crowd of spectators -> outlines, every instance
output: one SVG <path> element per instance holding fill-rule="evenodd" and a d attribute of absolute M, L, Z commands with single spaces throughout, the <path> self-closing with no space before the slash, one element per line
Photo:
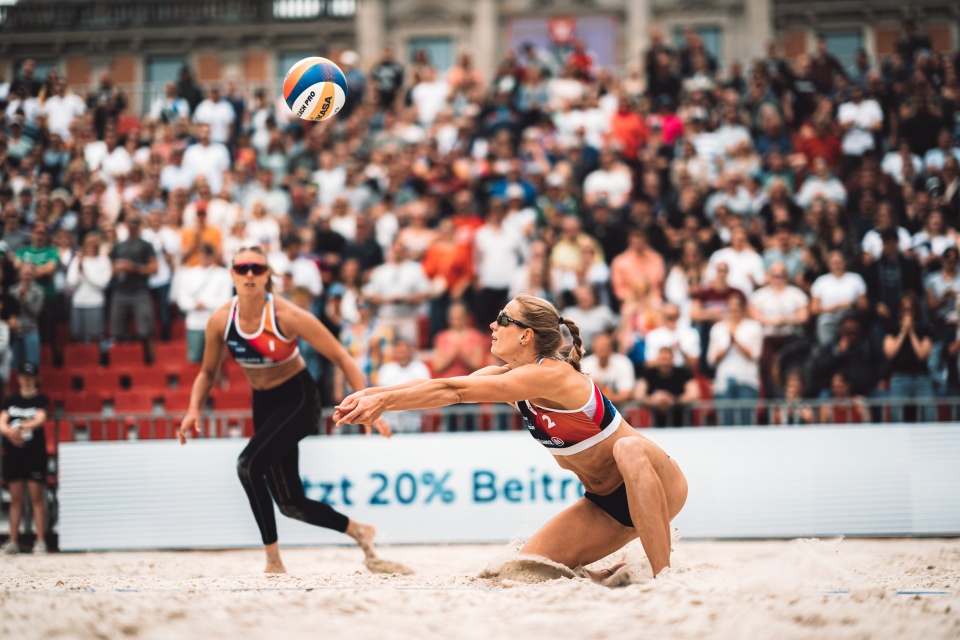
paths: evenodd
<path fill-rule="evenodd" d="M 614 402 L 643 401 L 661 427 L 681 424 L 684 405 L 710 394 L 717 399 L 792 401 L 767 417 L 786 424 L 834 418 L 811 400 L 891 397 L 918 400 L 960 395 L 957 236 L 960 230 L 960 54 L 935 52 L 921 30 L 907 22 L 894 54 L 875 60 L 861 50 L 849 68 L 840 63 L 821 36 L 812 52 L 787 61 L 771 42 L 763 59 L 719 62 L 692 30 L 674 48 L 653 28 L 650 49 L 621 76 L 595 63 L 587 42 L 561 52 L 528 45 L 505 54 L 490 78 L 478 73 L 468 52 L 441 74 L 422 51 L 406 65 L 387 47 L 375 65 L 362 70 L 353 51 L 338 57 L 351 86 L 345 107 L 334 120 L 320 124 L 298 120 L 269 86 L 241 95 L 233 82 L 200 88 L 188 67 L 140 117 L 106 71 L 90 95 L 77 95 L 57 69 L 38 79 L 29 60 L 0 91 L 4 126 L 0 138 L 0 325 L 1 377 L 13 362 L 38 361 L 41 343 L 63 358 L 56 325 L 69 317 L 71 340 L 109 345 L 118 340 L 141 340 L 150 361 L 154 336 L 168 341 L 176 315 L 186 316 L 186 359 L 199 361 L 208 314 L 232 295 L 225 266 L 242 245 L 259 244 L 268 252 L 277 291 L 317 315 L 357 359 L 371 384 L 401 381 L 413 375 L 463 375 L 489 361 L 487 325 L 512 295 L 524 292 L 548 298 L 580 326 L 589 354 L 583 365 Z M 324 373 L 323 358 L 302 345 L 328 403 L 343 396 L 343 380 Z M 719 413 L 721 422 L 752 422 L 757 412 L 733 408 Z"/>

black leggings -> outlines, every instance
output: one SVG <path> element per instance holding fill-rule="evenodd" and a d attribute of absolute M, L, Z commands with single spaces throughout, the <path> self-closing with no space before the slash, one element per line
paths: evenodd
<path fill-rule="evenodd" d="M 238 459 L 237 472 L 251 505 L 264 545 L 277 543 L 277 529 L 271 494 L 283 515 L 311 524 L 343 532 L 347 529 L 349 519 L 325 503 L 306 498 L 298 467 L 298 442 L 314 432 L 319 418 L 320 406 L 316 386 L 308 371 L 304 370 L 276 388 L 253 392 L 253 408 L 254 434 Z"/>

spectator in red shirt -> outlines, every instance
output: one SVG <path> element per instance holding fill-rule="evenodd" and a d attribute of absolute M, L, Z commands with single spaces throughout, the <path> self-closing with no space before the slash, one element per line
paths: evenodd
<path fill-rule="evenodd" d="M 646 125 L 643 119 L 637 111 L 629 96 L 622 91 L 618 98 L 618 110 L 611 116 L 610 127 L 610 132 L 613 138 L 619 142 L 623 156 L 628 163 L 635 163 L 640 149 L 646 144 L 649 133 Z"/>
<path fill-rule="evenodd" d="M 567 64 L 571 66 L 576 72 L 576 76 L 582 79 L 587 80 L 592 77 L 594 62 L 593 58 L 586 52 L 584 42 L 580 39 L 573 40 L 573 49 L 567 59 Z"/>
<path fill-rule="evenodd" d="M 813 118 L 811 123 L 801 127 L 794 144 L 797 153 L 802 154 L 808 173 L 813 171 L 814 163 L 817 158 L 824 158 L 833 172 L 837 172 L 840 168 L 842 156 L 841 140 L 834 130 L 833 121 L 826 115 L 822 114 Z"/>

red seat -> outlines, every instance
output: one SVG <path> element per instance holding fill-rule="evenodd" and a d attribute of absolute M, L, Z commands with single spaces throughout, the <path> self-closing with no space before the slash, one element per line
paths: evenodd
<path fill-rule="evenodd" d="M 182 387 L 170 390 L 165 393 L 163 398 L 164 404 L 164 408 L 167 413 L 180 414 L 184 413 L 188 410 L 192 389 L 189 387 Z"/>
<path fill-rule="evenodd" d="M 226 379 L 228 388 L 233 389 L 248 389 L 249 383 L 241 367 L 231 358 L 225 361 L 221 369 L 221 379 Z"/>
<path fill-rule="evenodd" d="M 162 366 L 175 365 L 186 361 L 187 348 L 185 340 L 172 340 L 166 343 L 161 342 L 156 344 L 155 349 L 155 363 Z"/>
<path fill-rule="evenodd" d="M 102 400 L 99 395 L 86 393 L 68 394 L 64 399 L 64 411 L 66 415 L 70 416 L 75 426 L 85 428 L 91 440 L 103 440 L 107 435 L 104 431 L 104 423 L 102 417 Z"/>
<path fill-rule="evenodd" d="M 66 414 L 100 414 L 102 411 L 102 401 L 100 397 L 94 394 L 82 393 L 69 394 L 64 400 L 64 409 Z"/>
<path fill-rule="evenodd" d="M 112 346 L 109 353 L 110 363 L 112 367 L 121 367 L 128 368 L 140 366 L 145 366 L 144 354 L 142 345 L 138 343 L 117 343 Z"/>
<path fill-rule="evenodd" d="M 167 375 L 176 380 L 176 386 L 179 388 L 184 387 L 191 388 L 195 380 L 201 369 L 201 365 L 184 361 L 175 366 L 171 366 L 166 368 Z"/>
<path fill-rule="evenodd" d="M 101 420 L 91 423 L 88 427 L 90 441 L 117 441 L 122 439 L 121 433 L 120 424 L 115 418 L 110 420 Z"/>
<path fill-rule="evenodd" d="M 157 439 L 168 439 L 176 436 L 179 425 L 178 419 L 173 421 L 163 418 L 155 417 L 157 418 L 143 418 L 138 421 L 137 427 L 138 438 L 142 440 Z"/>
<path fill-rule="evenodd" d="M 68 442 L 72 442 L 74 438 L 73 426 L 70 420 L 60 418 L 57 422 L 57 437 L 59 443 Z"/>
<path fill-rule="evenodd" d="M 102 400 L 109 400 L 122 391 L 120 381 L 120 372 L 112 368 L 95 368 L 82 372 L 83 385 L 82 386 L 84 394 L 98 395 Z"/>
<path fill-rule="evenodd" d="M 121 372 L 121 379 L 125 379 L 129 383 L 128 390 L 133 392 L 149 394 L 152 398 L 160 398 L 169 389 L 168 378 L 168 373 L 165 369 L 154 366 L 142 366 Z"/>
<path fill-rule="evenodd" d="M 100 354 L 99 347 L 95 345 L 71 344 L 66 347 L 64 355 L 64 364 L 65 368 L 75 370 L 98 367 L 100 362 Z"/>
<path fill-rule="evenodd" d="M 145 433 L 149 434 L 150 416 L 153 411 L 153 397 L 150 393 L 138 392 L 126 392 L 117 395 L 114 401 L 114 410 L 117 416 L 108 420 L 108 431 L 116 423 L 118 437 L 125 438 L 130 428 L 136 428 L 138 435 Z"/>
<path fill-rule="evenodd" d="M 63 391 L 67 392 L 74 391 L 76 388 L 73 383 L 76 377 L 79 382 L 79 376 L 73 372 L 66 370 L 44 368 L 41 363 L 41 384 L 47 394 Z M 11 383 L 16 377 L 11 373 Z"/>
<path fill-rule="evenodd" d="M 118 416 L 122 416 L 130 414 L 149 414 L 153 412 L 153 395 L 148 392 L 130 391 L 117 394 L 114 400 L 114 409 Z"/>

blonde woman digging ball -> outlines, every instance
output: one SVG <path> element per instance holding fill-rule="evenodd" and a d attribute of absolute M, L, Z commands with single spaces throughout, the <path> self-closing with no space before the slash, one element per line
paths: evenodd
<path fill-rule="evenodd" d="M 561 317 L 553 305 L 543 299 L 523 294 L 510 301 L 490 326 L 492 333 L 491 353 L 507 363 L 503 366 L 488 366 L 468 376 L 407 382 L 393 387 L 365 389 L 346 397 L 334 414 L 338 425 L 372 423 L 386 411 L 429 409 L 460 403 L 507 402 L 519 409 L 529 433 L 552 453 L 560 466 L 575 473 L 586 490 L 585 496 L 546 523 L 523 547 L 520 553 L 540 556 L 573 568 L 595 563 L 639 537 L 655 576 L 670 565 L 671 521 L 686 503 L 687 483 L 678 465 L 658 445 L 640 434 L 622 419 L 614 406 L 580 370 L 581 342 L 577 325 Z M 568 327 L 574 343 L 566 357 L 560 353 L 563 342 L 561 326 Z M 622 565 L 589 573 L 595 580 L 606 578 Z"/>

